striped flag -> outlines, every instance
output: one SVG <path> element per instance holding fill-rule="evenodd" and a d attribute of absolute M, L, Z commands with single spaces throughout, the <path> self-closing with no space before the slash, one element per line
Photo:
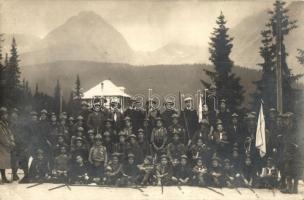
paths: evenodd
<path fill-rule="evenodd" d="M 257 124 L 256 137 L 255 145 L 258 150 L 259 148 L 260 156 L 263 157 L 264 157 L 266 153 L 266 146 L 265 129 L 265 120 L 263 112 L 263 104 L 261 103 L 260 109 L 259 116 Z"/>

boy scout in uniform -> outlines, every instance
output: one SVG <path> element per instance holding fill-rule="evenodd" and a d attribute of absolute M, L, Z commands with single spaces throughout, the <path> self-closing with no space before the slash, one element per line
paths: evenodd
<path fill-rule="evenodd" d="M 105 146 L 107 151 L 108 157 L 110 158 L 114 150 L 113 147 L 114 149 L 114 144 L 116 144 L 112 141 L 111 136 L 111 134 L 110 133 L 106 131 L 106 132 L 103 133 L 103 146 Z"/>
<path fill-rule="evenodd" d="M 91 165 L 91 168 L 89 176 L 92 178 L 93 182 L 97 183 L 98 184 L 102 182 L 102 178 L 104 175 L 104 170 L 107 163 L 107 159 L 108 159 L 106 148 L 102 145 L 102 136 L 99 134 L 98 133 L 95 137 L 95 143 L 91 148 L 89 152 L 89 155 L 88 160 Z"/>
<path fill-rule="evenodd" d="M 277 169 L 274 165 L 271 157 L 268 157 L 267 159 L 266 166 L 262 167 L 262 171 L 260 175 L 260 187 L 265 188 L 273 189 L 274 188 L 277 186 L 277 177 L 278 179 Z"/>
<path fill-rule="evenodd" d="M 245 186 L 250 187 L 255 187 L 257 184 L 257 171 L 255 167 L 252 163 L 252 161 L 250 155 L 247 155 L 245 158 L 243 168 L 242 166 L 241 176 L 244 182 Z"/>
<path fill-rule="evenodd" d="M 207 144 L 203 143 L 203 139 L 201 138 L 199 138 L 196 143 L 191 146 L 189 150 L 190 152 L 191 157 L 193 161 L 197 159 L 201 159 L 204 163 L 205 164 L 209 163 L 214 152 Z"/>
<path fill-rule="evenodd" d="M 70 158 L 68 154 L 67 155 L 67 150 L 65 146 L 61 146 L 60 149 L 60 153 L 55 157 L 54 162 L 54 166 L 52 172 L 52 178 L 53 182 L 58 183 L 62 182 L 66 182 L 68 177 L 68 173 Z"/>
<path fill-rule="evenodd" d="M 128 159 L 127 163 L 123 165 L 122 172 L 121 186 L 132 186 L 137 184 L 139 176 L 139 170 L 135 162 L 135 155 L 131 153 L 128 154 Z"/>
<path fill-rule="evenodd" d="M 76 137 L 75 140 L 75 145 L 72 149 L 71 147 L 71 156 L 73 160 L 74 160 L 77 155 L 81 155 L 82 159 L 86 162 L 88 158 L 88 150 L 85 145 L 84 142 L 83 138 L 81 137 Z"/>
<path fill-rule="evenodd" d="M 203 187 L 207 185 L 209 181 L 207 180 L 209 179 L 208 174 L 208 169 L 206 165 L 203 160 L 199 157 L 196 160 L 196 165 L 194 166 L 192 171 L 193 175 L 192 179 L 193 183 L 193 185 Z"/>
<path fill-rule="evenodd" d="M 122 164 L 120 162 L 119 158 L 119 154 L 115 153 L 112 154 L 112 158 L 111 160 L 106 168 L 106 182 L 105 180 L 106 185 L 112 185 L 119 186 L 120 182 L 121 182 L 122 172 Z"/>
<path fill-rule="evenodd" d="M 185 130 L 182 126 L 181 124 L 180 126 L 178 119 L 179 121 L 179 117 L 178 114 L 174 113 L 171 117 L 172 118 L 172 122 L 170 126 L 168 128 L 168 141 L 171 142 L 172 142 L 172 139 L 175 134 L 178 134 L 181 141 L 182 142 L 185 144 L 187 144 L 185 132 Z"/>
<path fill-rule="evenodd" d="M 123 132 L 126 137 L 127 137 L 132 134 L 134 134 L 133 131 L 132 123 L 131 118 L 127 116 L 127 117 L 124 118 L 124 126 L 120 132 Z"/>
<path fill-rule="evenodd" d="M 144 156 L 147 155 L 151 155 L 151 147 L 149 141 L 150 141 L 149 139 L 145 137 L 144 130 L 140 128 L 139 130 L 138 128 L 137 137 L 137 142 L 139 146 L 140 150 L 143 154 Z"/>
<path fill-rule="evenodd" d="M 167 149 L 167 155 L 171 163 L 175 162 L 175 160 L 179 160 L 182 155 L 186 154 L 186 148 L 184 144 L 180 142 L 179 136 L 178 134 L 174 134 L 173 136 L 173 140 L 172 142 L 168 144 Z"/>
<path fill-rule="evenodd" d="M 118 135 L 119 135 L 119 139 L 118 143 L 114 145 L 114 152 L 118 154 L 119 154 L 120 157 L 122 162 L 126 161 L 127 159 L 127 150 L 128 144 L 127 144 L 125 132 L 120 131 Z"/>
<path fill-rule="evenodd" d="M 217 187 L 223 187 L 224 185 L 224 180 L 223 171 L 220 163 L 220 159 L 214 154 L 212 158 L 212 162 L 210 170 L 211 184 L 212 186 Z"/>
<path fill-rule="evenodd" d="M 141 151 L 141 149 L 137 142 L 136 135 L 132 134 L 128 137 L 129 141 L 127 145 L 127 150 L 128 154 L 131 153 L 135 156 L 135 163 L 137 164 L 141 164 L 143 162 L 144 156 L 143 151 Z"/>
<path fill-rule="evenodd" d="M 49 163 L 47 159 L 46 159 L 44 155 L 44 151 L 42 149 L 38 149 L 36 152 L 36 155 L 33 160 L 29 169 L 29 182 L 44 182 L 49 180 L 50 178 L 50 172 Z"/>
<path fill-rule="evenodd" d="M 166 128 L 164 128 L 162 123 L 162 119 L 158 117 L 157 119 L 156 117 L 156 126 L 152 131 L 151 138 L 151 142 L 153 149 L 154 157 L 158 157 L 158 159 L 161 154 L 165 153 L 166 149 L 165 149 L 167 142 L 167 132 Z"/>
<path fill-rule="evenodd" d="M 88 169 L 88 167 L 82 156 L 83 155 L 77 154 L 79 155 L 75 155 L 72 161 L 71 167 L 68 173 L 69 175 L 69 182 L 72 184 L 85 184 L 89 183 Z"/>
<path fill-rule="evenodd" d="M 145 157 L 144 162 L 140 165 L 138 165 L 140 175 L 139 177 L 139 181 L 140 185 L 150 185 L 154 184 L 155 181 L 153 176 L 155 168 L 154 167 L 153 160 L 152 156 L 149 155 Z"/>
<path fill-rule="evenodd" d="M 172 175 L 172 168 L 169 163 L 166 155 L 161 155 L 161 159 L 159 164 L 157 165 L 156 170 L 156 175 L 157 185 L 170 185 L 172 181 L 171 179 Z"/>
<path fill-rule="evenodd" d="M 177 166 L 176 170 L 174 170 L 172 178 L 173 183 L 180 185 L 190 185 L 192 176 L 192 171 L 188 163 L 188 159 L 186 155 L 182 155 L 181 157 L 181 161 L 179 165 Z"/>

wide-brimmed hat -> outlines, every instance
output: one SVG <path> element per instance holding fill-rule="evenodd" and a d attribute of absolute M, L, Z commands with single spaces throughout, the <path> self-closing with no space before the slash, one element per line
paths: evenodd
<path fill-rule="evenodd" d="M 1 107 L 0 110 L 0 114 L 1 116 L 8 113 L 7 108 L 5 107 Z"/>

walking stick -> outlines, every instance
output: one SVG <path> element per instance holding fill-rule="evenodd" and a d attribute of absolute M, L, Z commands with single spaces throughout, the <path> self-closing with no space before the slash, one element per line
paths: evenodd
<path fill-rule="evenodd" d="M 63 184 L 49 189 L 47 190 L 50 191 L 60 188 L 64 187 L 68 184 Z"/>
<path fill-rule="evenodd" d="M 215 189 L 209 187 L 205 187 L 205 188 L 210 190 L 222 196 L 224 196 L 224 194 L 220 192 L 215 190 Z"/>
<path fill-rule="evenodd" d="M 247 182 L 243 176 L 242 177 L 242 178 L 245 184 L 249 190 L 255 194 L 256 198 L 259 198 L 259 196 L 251 186 L 247 183 L 245 182 Z"/>
<path fill-rule="evenodd" d="M 178 185 L 177 188 L 184 194 L 183 190 L 182 190 L 181 186 Z"/>
<path fill-rule="evenodd" d="M 40 182 L 33 185 L 29 185 L 31 186 L 26 187 L 27 189 L 35 187 L 39 185 L 43 184 L 43 182 Z"/>
<path fill-rule="evenodd" d="M 163 178 L 162 176 L 160 180 L 161 184 L 161 189 L 162 195 L 164 190 L 163 185 Z"/>

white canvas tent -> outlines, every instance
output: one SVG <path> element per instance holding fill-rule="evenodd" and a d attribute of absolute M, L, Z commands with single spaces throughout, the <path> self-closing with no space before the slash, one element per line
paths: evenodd
<path fill-rule="evenodd" d="M 85 92 L 84 93 L 82 99 L 86 101 L 91 105 L 91 100 L 95 97 L 97 96 L 106 98 L 107 100 L 106 107 L 109 107 L 111 102 L 113 99 L 117 99 L 120 103 L 122 105 L 122 109 L 123 109 L 125 100 L 130 98 L 131 97 L 129 94 L 125 93 L 125 87 L 120 87 L 115 85 L 112 81 L 108 80 L 104 80 Z"/>

